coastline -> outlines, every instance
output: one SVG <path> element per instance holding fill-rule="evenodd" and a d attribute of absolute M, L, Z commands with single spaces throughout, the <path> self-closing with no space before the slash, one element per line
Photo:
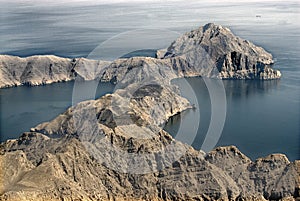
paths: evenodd
<path fill-rule="evenodd" d="M 178 52 L 183 43 L 189 43 L 190 37 L 184 36 L 171 45 L 163 59 L 140 57 L 116 60 L 110 64 L 102 61 L 92 61 L 84 59 L 67 60 L 58 58 L 46 57 L 46 61 L 37 57 L 37 65 L 28 64 L 20 65 L 26 73 L 21 75 L 26 82 L 37 84 L 43 81 L 45 77 L 36 80 L 34 76 L 44 75 L 53 80 L 78 77 L 89 80 L 96 79 L 116 82 L 119 88 L 113 94 L 105 95 L 99 99 L 86 101 L 79 103 L 49 122 L 42 123 L 24 134 L 18 139 L 2 143 L 0 150 L 1 165 L 4 170 L 0 176 L 4 186 L 0 190 L 0 198 L 4 200 L 29 199 L 54 200 L 58 199 L 101 200 L 121 199 L 136 200 L 277 200 L 299 199 L 299 165 L 299 161 L 291 162 L 283 154 L 275 154 L 252 161 L 235 147 L 220 147 L 206 154 L 174 139 L 160 127 L 172 116 L 191 107 L 190 102 L 178 94 L 178 88 L 170 84 L 172 79 L 187 76 L 201 76 L 216 77 L 220 74 L 214 69 L 196 65 L 198 61 L 194 54 L 198 56 L 202 54 L 202 50 Z M 234 58 L 229 61 L 230 57 L 224 57 L 221 67 L 234 72 L 237 78 L 258 78 L 240 72 L 248 72 L 242 66 L 250 60 L 236 62 L 231 50 L 230 55 Z M 260 68 L 263 64 L 261 60 L 267 58 L 262 73 L 272 65 L 271 55 L 258 48 L 264 56 L 256 55 L 253 58 Z M 199 33 L 209 30 L 217 30 L 221 27 L 209 24 L 201 28 Z M 278 74 L 271 70 L 266 77 L 271 79 Z M 39 70 L 41 62 L 48 67 L 42 71 Z M 209 58 L 216 57 L 213 51 Z M 52 59 L 56 61 L 55 65 L 51 64 Z M 206 60 L 206 66 L 212 60 Z M 32 71 L 37 74 L 32 77 Z M 11 166 L 18 167 L 11 170 Z M 66 66 L 63 72 L 59 71 Z"/>

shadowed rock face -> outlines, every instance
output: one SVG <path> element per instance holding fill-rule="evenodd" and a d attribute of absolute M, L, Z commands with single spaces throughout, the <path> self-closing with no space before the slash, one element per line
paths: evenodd
<path fill-rule="evenodd" d="M 0 55 L 0 88 L 23 85 L 39 85 L 72 80 L 79 77 L 85 80 L 101 79 L 103 81 L 108 81 L 117 82 L 128 72 L 144 65 L 159 65 L 166 66 L 174 70 L 177 76 L 197 76 L 218 77 L 224 79 L 260 79 L 264 80 L 273 79 L 277 79 L 281 77 L 281 73 L 277 70 L 271 69 L 274 62 L 270 53 L 248 41 L 235 36 L 228 28 L 216 25 L 210 23 L 196 30 L 187 33 L 177 39 L 165 50 L 161 50 L 157 51 L 157 59 L 147 57 L 120 59 L 111 63 L 106 61 L 98 61 L 81 58 L 77 59 L 69 59 L 52 56 L 35 56 L 26 58 L 22 58 L 5 55 Z"/>

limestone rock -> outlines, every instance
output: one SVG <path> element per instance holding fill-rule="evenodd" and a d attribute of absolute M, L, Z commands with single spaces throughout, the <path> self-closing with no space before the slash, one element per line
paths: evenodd
<path fill-rule="evenodd" d="M 71 72 L 72 68 L 71 64 L 70 59 L 62 58 L 54 56 L 35 56 L 24 58 L 16 57 L 14 56 L 0 55 L 0 75 L 1 79 L 0 84 L 0 88 L 13 86 L 26 85 L 36 85 L 47 84 L 55 82 L 68 81 L 73 79 L 73 76 Z"/>
<path fill-rule="evenodd" d="M 270 200 L 277 200 L 289 197 L 297 197 L 296 190 L 298 189 L 299 181 L 299 170 L 297 170 L 297 166 L 289 161 L 285 155 L 279 154 L 275 154 L 262 158 L 258 159 L 254 162 L 253 162 L 239 151 L 236 147 L 233 146 L 229 147 L 224 147 L 218 148 L 214 151 L 211 152 L 206 155 L 206 159 L 229 174 L 237 184 L 241 190 L 242 195 L 252 194 L 253 195 L 259 193 L 264 196 L 265 199 Z"/>
<path fill-rule="evenodd" d="M 264 49 L 255 45 L 249 41 L 240 38 L 236 36 L 227 28 L 210 23 L 198 29 L 187 33 L 175 40 L 168 48 L 164 56 L 159 56 L 162 58 L 184 57 L 185 61 L 190 61 L 189 63 L 199 68 L 209 68 L 218 70 L 218 77 L 225 79 L 277 79 L 281 77 L 281 73 L 277 70 L 272 69 L 273 63 L 272 55 L 264 50 Z M 210 73 L 201 75 L 211 77 Z M 162 55 L 163 51 L 159 51 L 157 55 Z"/>
<path fill-rule="evenodd" d="M 1 200 L 93 200 L 215 200 L 293 200 L 297 198 L 293 189 L 285 188 L 287 183 L 291 186 L 299 173 L 284 170 L 295 166 L 283 157 L 271 156 L 264 159 L 259 159 L 255 162 L 250 161 L 235 148 L 231 147 L 218 148 L 204 157 L 203 154 L 190 148 L 176 161 L 169 166 L 150 173 L 140 174 L 118 172 L 96 159 L 92 155 L 78 138 L 67 136 L 60 138 L 37 137 L 44 135 L 32 132 L 9 144 L 1 144 L 1 162 L 8 161 L 10 162 L 1 163 L 3 172 L 0 178 L 11 179 L 2 183 Z M 231 173 L 248 163 L 249 168 L 242 171 L 245 176 L 237 177 Z M 276 165 L 281 168 L 279 176 L 277 170 L 269 169 L 270 165 L 260 165 L 262 161 Z M 171 139 L 154 138 L 153 142 L 160 144 L 169 144 Z M 250 176 L 255 174 L 266 182 L 263 187 Z M 273 182 L 277 183 L 277 187 L 281 185 L 281 190 L 277 188 L 273 189 L 272 197 L 266 194 L 269 188 L 273 188 Z M 133 144 L 116 140 L 121 144 L 126 144 L 129 150 L 138 151 Z M 250 190 L 244 191 L 242 187 L 245 182 L 252 186 Z M 24 141 L 31 141 L 35 142 L 23 147 Z M 278 176 L 272 178 L 262 177 L 267 174 Z M 281 174 L 287 175 L 292 180 L 287 180 Z M 252 166 L 261 167 L 258 169 L 251 169 Z M 154 148 L 147 151 L 155 153 Z M 16 168 L 11 169 L 12 162 Z M 153 161 L 159 163 L 159 158 Z M 186 146 L 179 143 L 177 146 Z M 283 179 L 286 183 L 281 183 Z M 242 162 L 238 160 L 242 158 Z"/>
<path fill-rule="evenodd" d="M 22 58 L 14 56 L 4 55 L 0 55 L 0 88 L 10 87 L 15 86 L 24 85 L 28 85 L 33 86 L 47 84 L 58 82 L 74 80 L 76 76 L 86 80 L 94 80 L 100 77 L 100 75 L 105 68 L 110 63 L 103 61 L 97 61 L 85 59 L 84 58 L 74 59 L 63 58 L 55 56 L 50 55 L 40 56 L 33 56 L 25 58 Z"/>
<path fill-rule="evenodd" d="M 101 77 L 102 73 L 103 73 L 105 68 L 110 64 L 110 62 L 98 60 L 92 60 L 84 58 L 79 58 L 77 59 L 73 59 L 73 67 L 72 71 L 74 72 L 75 76 L 77 76 L 81 78 L 86 81 L 95 80 Z"/>

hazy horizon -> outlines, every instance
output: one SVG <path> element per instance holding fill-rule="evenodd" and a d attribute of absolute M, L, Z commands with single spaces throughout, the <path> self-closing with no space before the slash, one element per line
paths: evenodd
<path fill-rule="evenodd" d="M 258 45 L 264 45 L 263 41 L 255 41 L 255 37 L 252 37 L 256 29 L 264 30 L 264 34 L 277 34 L 277 25 L 281 26 L 285 36 L 297 36 L 299 32 L 297 28 L 299 19 L 299 3 L 295 1 L 285 2 L 266 0 L 256 4 L 256 0 L 238 1 L 223 1 L 219 0 L 207 1 L 200 1 L 168 0 L 164 1 L 156 0 L 152 1 L 148 0 L 110 0 L 99 1 L 87 0 L 68 0 L 56 1 L 46 0 L 42 1 L 32 0 L 18 0 L 11 2 L 7 0 L 0 0 L 1 4 L 0 11 L 0 54 L 9 54 L 19 56 L 30 56 L 36 54 L 53 54 L 66 57 L 85 57 L 98 45 L 104 41 L 116 35 L 127 31 L 139 29 L 166 29 L 182 33 L 189 31 L 210 22 L 231 28 L 236 34 L 244 38 L 254 39 L 254 43 Z M 243 31 L 250 28 L 252 25 L 251 32 Z M 256 18 L 257 14 L 262 18 Z M 123 2 L 121 5 L 116 2 Z"/>
<path fill-rule="evenodd" d="M 299 1 L 295 0 L 288 0 L 283 2 L 278 0 L 225 0 L 191 0 L 187 2 L 186 0 L 63 0 L 59 1 L 49 0 L 16 0 L 12 2 L 13 1 L 7 0 L 0 0 L 0 3 L 17 4 L 34 4 L 36 5 L 47 4 L 47 6 L 57 5 L 66 4 L 63 6 L 68 6 L 67 3 L 74 5 L 80 4 L 89 5 L 113 4 L 118 3 L 145 3 L 143 2 L 150 3 L 186 3 L 184 4 L 197 3 L 209 4 L 216 3 L 236 3 L 243 4 L 256 2 L 259 3 L 271 3 L 269 2 L 278 3 L 298 3 L 299 5 Z"/>

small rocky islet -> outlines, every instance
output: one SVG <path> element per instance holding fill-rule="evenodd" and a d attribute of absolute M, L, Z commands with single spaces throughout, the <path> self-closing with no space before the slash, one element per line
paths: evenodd
<path fill-rule="evenodd" d="M 252 161 L 234 146 L 216 148 L 208 153 L 194 149 L 189 145 L 179 142 L 162 129 L 162 125 L 171 117 L 187 109 L 192 107 L 188 100 L 180 96 L 178 88 L 170 83 L 172 79 L 183 77 L 202 76 L 225 79 L 257 79 L 264 80 L 281 78 L 280 72 L 272 68 L 274 62 L 271 54 L 249 42 L 233 35 L 229 29 L 218 25 L 208 24 L 178 38 L 168 48 L 157 51 L 156 58 L 144 57 L 136 57 L 116 60 L 112 62 L 91 60 L 83 58 L 71 59 L 52 56 L 36 56 L 25 58 L 4 55 L 0 56 L 1 88 L 23 85 L 38 85 L 77 79 L 84 80 L 92 80 L 97 79 L 104 82 L 115 82 L 118 87 L 115 91 L 96 100 L 90 100 L 78 103 L 51 121 L 43 123 L 22 134 L 18 139 L 9 140 L 1 144 L 0 151 L 1 170 L 0 175 L 0 200 L 36 200 L 40 201 L 73 200 L 277 200 L 300 200 L 300 161 L 290 162 L 285 155 L 275 154 Z"/>

